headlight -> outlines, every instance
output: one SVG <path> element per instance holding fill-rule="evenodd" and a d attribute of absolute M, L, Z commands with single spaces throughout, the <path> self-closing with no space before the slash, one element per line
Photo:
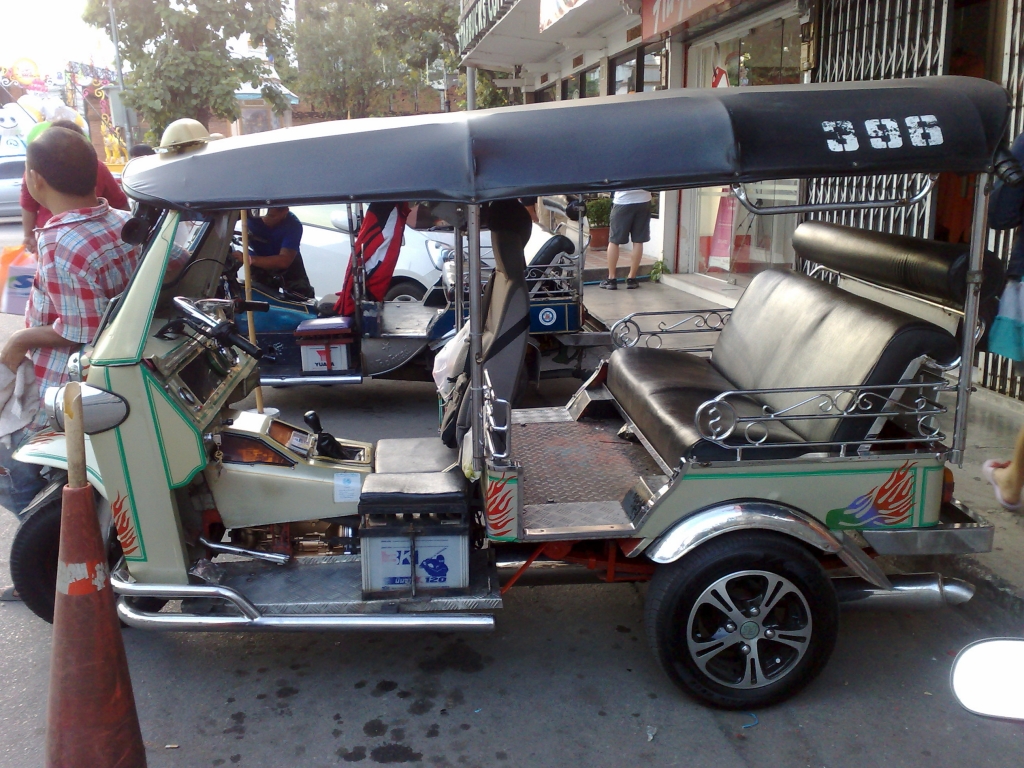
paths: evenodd
<path fill-rule="evenodd" d="M 429 257 L 435 268 L 441 270 L 446 260 L 454 256 L 454 250 L 445 243 L 432 240 L 427 240 L 426 245 Z"/>
<path fill-rule="evenodd" d="M 456 266 L 454 260 L 450 259 L 444 262 L 442 269 L 442 282 L 445 293 L 450 297 L 454 293 L 456 282 Z"/>
<path fill-rule="evenodd" d="M 82 408 L 85 434 L 97 434 L 119 426 L 128 417 L 129 409 L 127 401 L 114 393 L 85 384 L 81 384 Z M 65 420 L 64 407 L 64 399 L 65 387 L 47 387 L 44 394 L 44 404 L 51 426 L 58 431 L 64 431 Z"/>

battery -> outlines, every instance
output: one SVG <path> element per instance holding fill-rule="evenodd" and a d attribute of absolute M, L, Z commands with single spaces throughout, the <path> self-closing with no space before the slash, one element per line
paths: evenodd
<path fill-rule="evenodd" d="M 414 546 L 412 536 L 371 536 L 362 538 L 361 554 L 364 593 L 410 592 L 414 562 L 417 592 L 447 589 L 465 589 L 469 584 L 468 553 L 468 534 L 450 535 L 416 536 Z"/>

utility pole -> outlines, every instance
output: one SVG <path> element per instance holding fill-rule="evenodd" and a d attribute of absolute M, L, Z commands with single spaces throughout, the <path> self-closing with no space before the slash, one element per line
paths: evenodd
<path fill-rule="evenodd" d="M 107 0 L 111 29 L 111 38 L 114 46 L 116 71 L 119 89 L 118 100 L 123 111 L 125 123 L 125 135 L 126 145 L 132 141 L 131 131 L 132 127 L 128 109 L 123 102 L 124 86 L 122 61 L 119 48 L 116 17 L 113 4 L 113 0 Z"/>

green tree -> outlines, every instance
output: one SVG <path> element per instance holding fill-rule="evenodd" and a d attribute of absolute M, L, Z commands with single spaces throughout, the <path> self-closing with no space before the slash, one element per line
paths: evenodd
<path fill-rule="evenodd" d="M 298 20 L 295 37 L 298 74 L 293 87 L 305 97 L 316 111 L 333 118 L 362 117 L 393 113 L 395 97 L 408 96 L 418 105 L 418 92 L 435 78 L 442 61 L 450 74 L 458 71 L 456 32 L 459 8 L 458 0 L 303 0 L 297 9 Z"/>
<path fill-rule="evenodd" d="M 381 49 L 383 30 L 378 24 L 379 10 L 370 0 L 308 0 L 303 5 L 303 13 L 297 24 L 295 39 L 298 65 L 295 86 L 315 110 L 332 119 L 365 117 L 377 111 L 385 81 L 385 72 Z"/>
<path fill-rule="evenodd" d="M 286 64 L 291 40 L 290 29 L 283 22 L 284 0 L 190 0 L 186 3 L 173 0 L 113 0 L 121 57 L 130 68 L 125 77 L 124 102 L 142 115 L 154 135 L 159 136 L 167 124 L 178 118 L 191 117 L 208 126 L 212 116 L 233 120 L 240 116 L 240 108 L 233 95 L 243 82 L 261 88 L 263 97 L 280 113 L 288 108 L 283 91 L 264 81 L 271 68 L 257 56 L 234 57 L 228 47 L 228 41 L 248 35 L 252 47 L 265 46 L 269 56 Z M 106 0 L 89 0 L 84 16 L 85 21 L 110 33 L 110 17 Z"/>

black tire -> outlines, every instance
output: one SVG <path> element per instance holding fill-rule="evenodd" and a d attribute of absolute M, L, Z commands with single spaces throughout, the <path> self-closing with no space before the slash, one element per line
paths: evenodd
<path fill-rule="evenodd" d="M 33 613 L 48 623 L 53 621 L 61 516 L 61 498 L 59 497 L 49 503 L 41 506 L 24 519 L 15 534 L 10 554 L 10 569 L 13 585 L 24 603 Z M 141 611 L 157 612 L 167 603 L 166 599 L 145 598 L 132 598 L 132 605 Z M 112 568 L 121 557 L 122 551 L 119 543 L 114 536 L 108 550 L 108 562 Z"/>
<path fill-rule="evenodd" d="M 384 301 L 412 301 L 417 302 L 422 301 L 426 293 L 426 289 L 420 284 L 411 280 L 397 280 L 393 281 L 384 297 Z"/>
<path fill-rule="evenodd" d="M 13 539 L 10 558 L 10 569 L 13 586 L 26 606 L 35 614 L 48 623 L 52 623 L 53 619 L 61 514 L 61 501 L 60 497 L 36 509 L 22 521 Z"/>
<path fill-rule="evenodd" d="M 835 591 L 821 565 L 804 546 L 789 537 L 777 533 L 754 531 L 719 536 L 676 562 L 659 567 L 650 583 L 645 604 L 645 624 L 650 645 L 660 665 L 672 680 L 689 695 L 715 706 L 731 709 L 752 709 L 773 704 L 793 696 L 819 674 L 833 651 L 838 629 L 838 603 Z M 768 613 L 762 613 L 761 606 L 772 601 Z M 717 600 L 724 590 L 728 604 Z"/>

